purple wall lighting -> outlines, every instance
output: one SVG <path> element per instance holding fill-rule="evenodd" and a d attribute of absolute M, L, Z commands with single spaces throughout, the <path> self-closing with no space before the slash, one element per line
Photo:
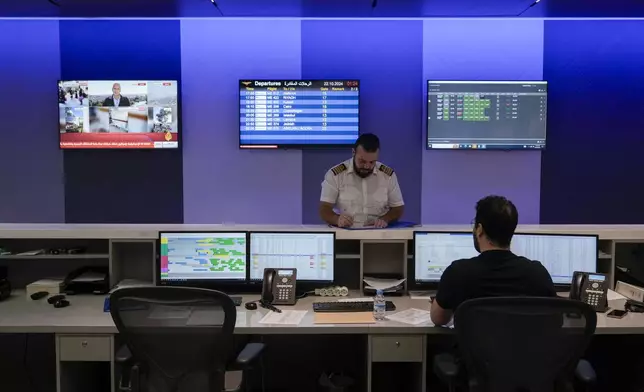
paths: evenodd
<path fill-rule="evenodd" d="M 541 152 L 525 151 L 433 151 L 422 151 L 422 224 L 466 224 L 472 220 L 476 200 L 490 194 L 499 194 L 510 198 L 517 206 L 522 224 L 539 223 Z M 423 39 L 424 88 L 426 96 L 426 80 L 542 80 L 543 68 L 543 20 L 491 19 L 442 19 L 444 20 L 424 20 Z M 422 146 L 427 132 L 423 131 Z"/>
<path fill-rule="evenodd" d="M 181 20 L 182 65 L 184 188 L 184 223 L 221 223 L 298 224 L 302 222 L 302 152 L 293 150 L 267 151 L 240 150 L 238 136 L 238 83 L 240 79 L 301 78 L 300 21 L 246 20 Z"/>
<path fill-rule="evenodd" d="M 63 166 L 63 155 L 58 146 L 57 122 L 58 108 L 56 104 L 57 90 L 56 82 L 60 75 L 59 22 L 54 20 L 0 20 L 0 30 L 8 33 L 0 34 L 0 83 L 3 92 L 0 96 L 0 138 L 2 145 L 0 156 L 0 222 L 15 223 L 64 223 L 65 213 Z"/>

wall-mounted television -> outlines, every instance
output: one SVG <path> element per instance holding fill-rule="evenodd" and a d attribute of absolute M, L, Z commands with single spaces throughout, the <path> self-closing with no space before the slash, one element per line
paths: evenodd
<path fill-rule="evenodd" d="M 344 147 L 353 145 L 359 134 L 359 100 L 360 86 L 358 80 L 261 80 L 245 79 L 239 81 L 239 140 L 240 148 L 317 148 Z"/>
<path fill-rule="evenodd" d="M 546 147 L 547 92 L 547 82 L 543 81 L 439 81 L 429 80 L 427 84 L 427 131 L 426 148 L 431 149 L 514 150 L 540 150 Z"/>
<path fill-rule="evenodd" d="M 66 80 L 58 82 L 60 148 L 65 149 L 171 149 L 179 147 L 180 112 L 178 98 L 178 80 Z"/>

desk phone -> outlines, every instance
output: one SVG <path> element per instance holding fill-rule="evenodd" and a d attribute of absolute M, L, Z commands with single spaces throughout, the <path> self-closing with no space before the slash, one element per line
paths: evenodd
<path fill-rule="evenodd" d="M 267 268 L 264 270 L 262 296 L 262 301 L 266 302 L 273 305 L 295 305 L 296 301 L 296 286 L 297 268 Z"/>
<path fill-rule="evenodd" d="M 606 274 L 581 272 L 576 271 L 574 273 L 571 287 L 570 298 L 579 300 L 590 305 L 598 312 L 603 312 L 607 310 L 607 301 L 608 279 Z"/>

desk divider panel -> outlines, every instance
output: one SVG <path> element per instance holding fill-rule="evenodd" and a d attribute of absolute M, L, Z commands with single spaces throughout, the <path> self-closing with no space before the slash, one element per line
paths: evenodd
<path fill-rule="evenodd" d="M 363 280 L 365 276 L 376 277 L 380 277 L 405 279 L 403 292 L 407 294 L 407 261 L 408 257 L 407 244 L 407 240 L 361 240 L 361 250 L 359 283 L 361 288 L 363 287 Z"/>
<path fill-rule="evenodd" d="M 157 248 L 156 240 L 110 240 L 110 284 L 114 286 L 124 279 L 134 279 L 145 282 L 156 284 L 156 274 Z"/>

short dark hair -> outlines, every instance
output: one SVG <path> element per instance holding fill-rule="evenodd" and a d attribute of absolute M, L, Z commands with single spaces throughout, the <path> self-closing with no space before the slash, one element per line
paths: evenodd
<path fill-rule="evenodd" d="M 354 145 L 355 150 L 361 145 L 365 151 L 370 152 L 374 152 L 378 151 L 380 147 L 380 143 L 379 139 L 375 134 L 369 133 L 364 133 L 359 136 Z"/>
<path fill-rule="evenodd" d="M 475 225 L 480 224 L 489 240 L 496 245 L 502 247 L 509 247 L 514 233 L 518 223 L 518 211 L 514 204 L 509 200 L 502 196 L 491 195 L 479 200 L 476 205 L 476 210 Z"/>

